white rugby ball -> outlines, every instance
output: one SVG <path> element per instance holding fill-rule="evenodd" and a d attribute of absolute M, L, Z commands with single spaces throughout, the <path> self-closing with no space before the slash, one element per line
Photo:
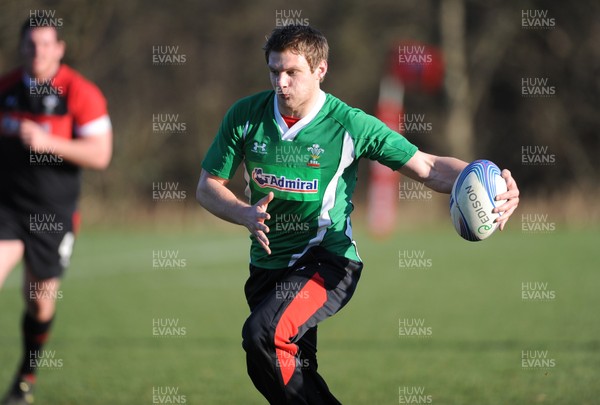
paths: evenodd
<path fill-rule="evenodd" d="M 498 226 L 494 221 L 501 214 L 491 212 L 495 207 L 503 204 L 506 200 L 495 201 L 496 195 L 506 192 L 507 188 L 505 180 L 501 176 L 501 172 L 497 165 L 488 160 L 476 160 L 464 168 L 455 181 L 450 198 L 450 213 L 453 225 L 460 236 L 469 241 L 479 241 L 490 237 L 496 230 Z"/>

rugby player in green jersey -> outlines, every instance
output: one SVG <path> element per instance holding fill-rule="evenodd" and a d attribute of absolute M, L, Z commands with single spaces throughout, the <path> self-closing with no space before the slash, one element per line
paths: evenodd
<path fill-rule="evenodd" d="M 340 310 L 350 299 L 356 287 L 363 265 L 353 240 L 350 216 L 353 209 L 351 198 L 356 185 L 358 162 L 361 158 L 375 160 L 441 193 L 449 193 L 456 178 L 467 163 L 456 158 L 435 156 L 420 151 L 403 137 L 372 116 L 351 107 L 319 88 L 327 72 L 328 46 L 326 38 L 311 26 L 293 25 L 274 29 L 264 48 L 273 89 L 238 100 L 226 114 L 217 135 L 204 160 L 197 190 L 197 199 L 209 212 L 227 221 L 245 226 L 251 232 L 250 276 L 244 289 L 251 313 L 242 330 L 248 372 L 257 389 L 273 404 L 339 404 L 317 371 L 316 348 L 318 323 Z M 504 214 L 497 219 L 502 229 L 519 202 L 517 185 L 507 169 L 502 174 L 509 190 L 496 198 L 509 200 L 495 210 Z M 243 164 L 248 202 L 240 201 L 226 186 L 240 164 Z"/>

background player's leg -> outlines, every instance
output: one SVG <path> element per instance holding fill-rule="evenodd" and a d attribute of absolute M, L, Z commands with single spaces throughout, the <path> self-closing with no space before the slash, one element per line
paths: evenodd
<path fill-rule="evenodd" d="M 47 322 L 53 318 L 56 305 L 56 299 L 60 285 L 60 278 L 56 277 L 44 279 L 37 278 L 28 268 L 26 268 L 24 280 L 23 292 L 27 311 L 33 318 L 40 322 Z"/>
<path fill-rule="evenodd" d="M 33 385 L 35 381 L 36 364 L 34 355 L 39 353 L 47 339 L 54 313 L 55 299 L 59 285 L 59 278 L 53 278 L 42 280 L 34 276 L 26 264 L 24 274 L 23 293 L 26 304 L 26 309 L 22 320 L 23 353 L 20 367 L 14 381 L 5 398 L 6 403 L 33 403 Z"/>
<path fill-rule="evenodd" d="M 20 240 L 0 240 L 0 289 L 10 273 L 22 258 L 24 253 L 24 243 Z"/>
<path fill-rule="evenodd" d="M 60 282 L 60 278 L 41 279 L 37 277 L 27 268 L 25 272 L 23 291 L 26 307 L 22 325 L 23 339 L 23 359 L 20 372 L 20 376 L 33 376 L 36 371 L 35 361 L 30 361 L 36 357 L 32 357 L 39 354 L 48 338 L 55 311 L 56 299 Z"/>
<path fill-rule="evenodd" d="M 74 240 L 70 215 L 56 215 L 56 222 L 63 224 L 63 233 L 35 232 L 27 232 L 24 255 L 25 266 L 23 287 L 22 291 L 26 306 L 22 322 L 22 334 L 23 348 L 21 364 L 8 396 L 14 398 L 18 401 L 25 398 L 28 404 L 33 400 L 33 387 L 35 380 L 39 356 L 43 353 L 42 349 L 48 338 L 54 317 L 56 301 L 60 284 L 60 278 L 69 262 Z"/>

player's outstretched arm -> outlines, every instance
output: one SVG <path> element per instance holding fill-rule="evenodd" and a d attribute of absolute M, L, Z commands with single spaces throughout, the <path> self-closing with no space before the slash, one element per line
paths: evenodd
<path fill-rule="evenodd" d="M 274 194 L 271 192 L 252 206 L 239 200 L 226 186 L 227 180 L 210 174 L 202 170 L 196 193 L 196 199 L 202 206 L 214 215 L 222 219 L 232 223 L 245 226 L 256 238 L 266 252 L 270 255 L 269 241 L 266 235 L 269 231 L 268 226 L 263 222 L 271 217 L 267 212 L 268 204 L 273 200 Z"/>
<path fill-rule="evenodd" d="M 399 171 L 403 174 L 415 180 L 422 182 L 428 187 L 436 191 L 443 193 L 450 193 L 456 178 L 459 174 L 467 165 L 465 161 L 450 157 L 441 157 L 417 151 L 416 153 Z M 508 220 L 519 204 L 519 189 L 510 171 L 506 169 L 502 171 L 502 176 L 505 180 L 507 185 L 507 191 L 496 196 L 496 200 L 507 200 L 504 204 L 494 209 L 493 212 L 500 212 L 503 214 L 495 220 L 499 225 L 501 230 L 503 230 Z"/>
<path fill-rule="evenodd" d="M 451 191 L 455 180 L 459 174 L 467 165 L 465 161 L 450 157 L 441 157 L 418 151 L 399 171 L 403 174 L 417 181 L 421 182 L 426 186 L 437 192 L 449 194 Z"/>

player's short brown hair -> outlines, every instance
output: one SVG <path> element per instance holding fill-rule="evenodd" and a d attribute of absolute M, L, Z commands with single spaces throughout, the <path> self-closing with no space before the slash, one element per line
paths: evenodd
<path fill-rule="evenodd" d="M 33 25 L 31 18 L 27 18 L 21 26 L 20 33 L 19 41 L 22 41 L 27 33 L 31 30 L 36 28 L 49 27 L 54 29 L 56 33 L 56 37 L 59 42 L 62 38 L 60 31 L 57 26 L 52 24 L 48 22 L 36 22 Z"/>
<path fill-rule="evenodd" d="M 304 55 L 312 72 L 314 72 L 319 63 L 324 60 L 327 61 L 329 52 L 329 48 L 327 40 L 321 32 L 311 26 L 305 25 L 289 25 L 281 27 L 275 28 L 272 32 L 263 48 L 267 63 L 271 52 L 282 52 L 289 49 L 293 54 Z"/>

